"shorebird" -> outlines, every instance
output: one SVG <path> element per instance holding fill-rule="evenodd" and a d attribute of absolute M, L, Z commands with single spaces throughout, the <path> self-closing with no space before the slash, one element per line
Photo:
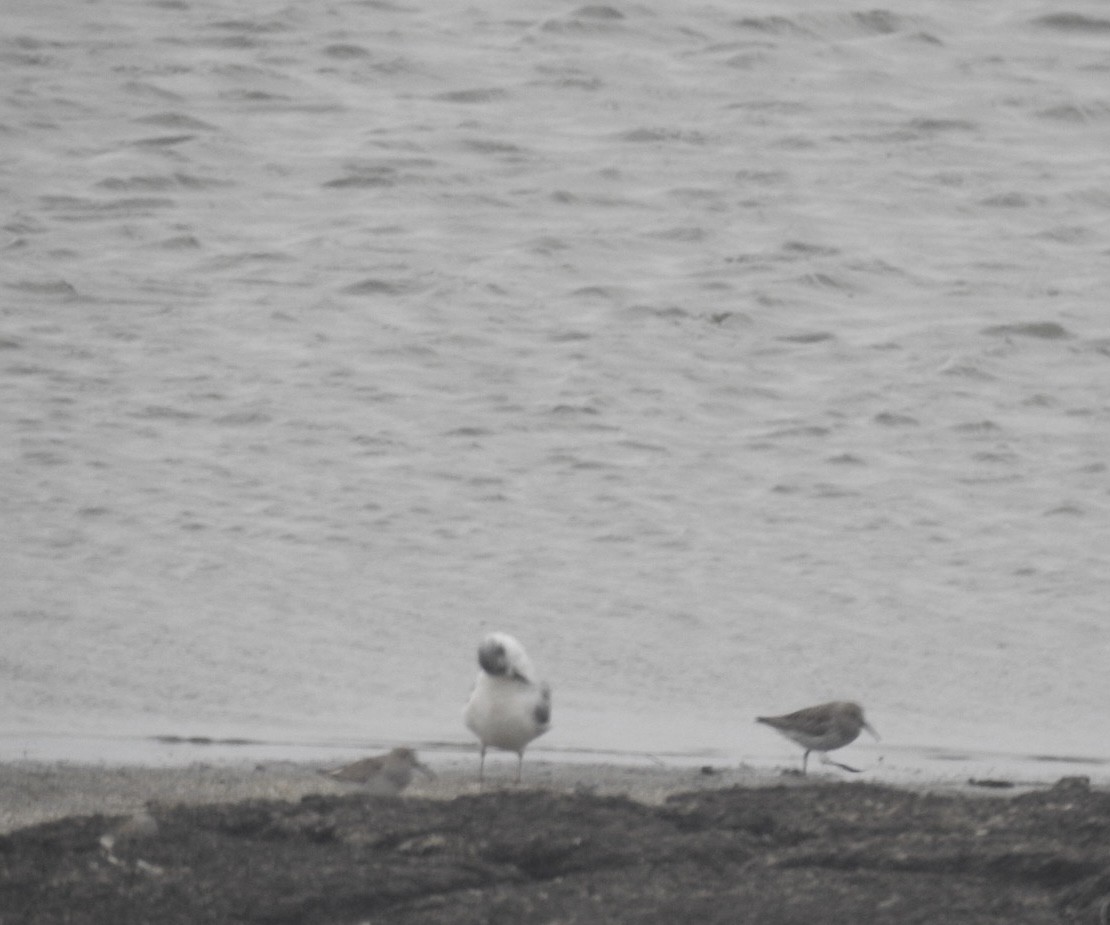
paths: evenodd
<path fill-rule="evenodd" d="M 159 828 L 155 818 L 147 808 L 135 812 L 121 821 L 117 825 L 102 836 L 99 841 L 102 847 L 109 855 L 113 854 L 115 848 L 138 843 L 154 837 L 158 834 Z"/>
<path fill-rule="evenodd" d="M 133 857 L 137 846 L 154 838 L 159 834 L 159 826 L 151 811 L 154 803 L 148 803 L 146 808 L 135 812 L 121 821 L 100 838 L 99 842 L 107 861 L 115 866 L 124 867 L 132 866 L 139 871 L 152 874 L 160 874 L 165 872 L 157 866 L 136 858 L 131 862 L 122 859 L 116 854 L 117 850 L 127 849 L 125 855 Z"/>
<path fill-rule="evenodd" d="M 865 719 L 862 708 L 854 702 L 835 701 L 802 709 L 792 713 L 773 717 L 757 717 L 757 721 L 770 726 L 805 749 L 802 774 L 806 773 L 808 756 L 811 751 L 828 752 L 850 744 L 859 736 L 861 730 L 865 729 L 878 740 L 878 734 Z M 822 755 L 822 761 L 857 774 L 859 769 L 833 761 Z"/>
<path fill-rule="evenodd" d="M 479 673 L 472 693 L 464 711 L 464 723 L 480 740 L 479 784 L 484 781 L 484 763 L 487 747 L 517 752 L 518 762 L 516 781 L 520 783 L 524 750 L 528 743 L 548 730 L 551 716 L 551 691 L 547 684 L 539 681 L 534 668 L 522 645 L 513 636 L 496 631 L 485 638 L 478 650 Z"/>
<path fill-rule="evenodd" d="M 412 779 L 414 770 L 419 770 L 430 778 L 435 776 L 431 769 L 419 761 L 414 750 L 406 747 L 398 747 L 384 755 L 369 757 L 336 769 L 323 769 L 320 773 L 336 781 L 364 785 L 369 793 L 382 796 L 397 796 L 406 788 Z"/>

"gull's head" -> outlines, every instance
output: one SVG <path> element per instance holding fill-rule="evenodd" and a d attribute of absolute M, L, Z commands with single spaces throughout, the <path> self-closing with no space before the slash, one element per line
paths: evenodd
<path fill-rule="evenodd" d="M 523 681 L 531 683 L 535 681 L 535 670 L 523 647 L 514 637 L 502 632 L 495 632 L 488 635 L 483 641 L 478 650 L 478 661 L 482 670 L 490 676 Z"/>

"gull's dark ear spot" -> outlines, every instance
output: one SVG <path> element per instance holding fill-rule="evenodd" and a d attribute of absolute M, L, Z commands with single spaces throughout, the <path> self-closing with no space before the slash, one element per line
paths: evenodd
<path fill-rule="evenodd" d="M 508 661 L 504 647 L 499 643 L 491 642 L 479 647 L 478 659 L 480 667 L 488 674 L 498 676 L 505 674 Z"/>

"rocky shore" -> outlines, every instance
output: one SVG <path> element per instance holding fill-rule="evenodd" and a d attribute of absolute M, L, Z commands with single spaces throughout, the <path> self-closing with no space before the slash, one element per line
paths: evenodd
<path fill-rule="evenodd" d="M 652 798 L 634 785 L 626 796 L 605 787 L 515 789 L 381 798 L 306 784 L 306 793 L 223 802 L 178 802 L 161 796 L 130 812 L 71 816 L 16 829 L 0 837 L 0 923 L 385 923 L 433 925 L 464 923 L 856 923 L 1084 923 L 1106 925 L 1110 906 L 1110 793 L 1093 790 L 1083 778 L 1067 778 L 1041 790 L 983 795 L 913 791 L 868 783 L 789 779 L 739 786 L 707 773 L 705 787 Z"/>

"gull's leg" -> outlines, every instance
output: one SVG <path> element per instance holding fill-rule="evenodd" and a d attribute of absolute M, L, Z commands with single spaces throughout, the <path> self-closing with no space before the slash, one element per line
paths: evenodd
<path fill-rule="evenodd" d="M 807 772 L 807 768 L 808 756 L 811 750 L 807 749 L 804 754 L 803 759 L 803 764 L 802 775 L 805 776 Z"/>
<path fill-rule="evenodd" d="M 482 788 L 484 781 L 484 762 L 486 754 L 486 746 L 483 742 L 480 747 L 480 758 L 479 781 L 480 790 Z"/>
<path fill-rule="evenodd" d="M 516 783 L 520 785 L 522 774 L 523 750 L 518 753 L 518 770 L 516 778 Z"/>

